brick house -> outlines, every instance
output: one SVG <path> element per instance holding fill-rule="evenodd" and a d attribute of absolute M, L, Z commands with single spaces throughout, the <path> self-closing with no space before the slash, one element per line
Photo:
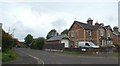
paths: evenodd
<path fill-rule="evenodd" d="M 52 37 L 51 38 L 47 40 L 46 44 L 59 44 L 64 43 L 64 47 L 67 48 L 69 47 L 69 40 L 70 40 L 68 36 L 66 35 L 60 35 Z"/>
<path fill-rule="evenodd" d="M 119 43 L 120 43 L 120 32 L 117 30 L 119 29 L 116 25 L 113 29 L 113 42 L 114 44 Z"/>
<path fill-rule="evenodd" d="M 106 46 L 111 46 L 113 43 L 113 32 L 111 27 L 110 26 L 110 25 L 106 26 L 105 27 L 105 32 L 106 30 L 105 34 L 106 42 Z"/>
<path fill-rule="evenodd" d="M 111 44 L 112 44 L 112 30 L 110 26 L 108 25 L 109 26 L 104 26 L 104 24 L 102 23 L 98 24 L 100 23 L 95 23 L 95 25 L 93 25 L 93 21 L 90 17 L 87 21 L 87 23 L 80 22 L 78 21 L 74 21 L 74 22 L 70 28 L 69 29 L 68 35 L 69 37 L 73 42 L 72 44 L 74 48 L 78 48 L 78 43 L 81 41 L 90 41 L 94 43 L 99 46 L 107 46 Z"/>

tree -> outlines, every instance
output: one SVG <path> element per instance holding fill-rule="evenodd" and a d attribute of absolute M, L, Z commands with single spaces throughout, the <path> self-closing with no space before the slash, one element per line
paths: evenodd
<path fill-rule="evenodd" d="M 29 34 L 24 38 L 26 46 L 29 47 L 29 46 L 32 42 L 33 40 L 33 36 L 30 34 Z"/>
<path fill-rule="evenodd" d="M 34 39 L 30 47 L 33 49 L 38 49 L 42 50 L 43 48 L 44 43 L 45 45 L 45 39 L 43 37 L 39 37 L 39 38 Z"/>
<path fill-rule="evenodd" d="M 5 51 L 6 52 L 11 49 L 12 49 L 13 45 L 13 43 L 12 36 L 8 33 L 6 33 L 2 28 L 2 51 L 4 52 Z"/>
<path fill-rule="evenodd" d="M 64 34 L 68 35 L 68 31 L 70 30 L 66 29 L 65 30 L 64 29 L 62 33 L 61 31 L 61 35 L 65 35 Z"/>
<path fill-rule="evenodd" d="M 54 36 L 56 36 L 60 34 L 54 29 L 53 29 L 48 33 L 46 38 L 48 39 Z"/>

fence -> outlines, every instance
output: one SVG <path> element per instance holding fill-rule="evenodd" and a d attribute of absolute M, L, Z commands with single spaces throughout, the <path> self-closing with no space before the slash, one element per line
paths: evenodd
<path fill-rule="evenodd" d="M 64 43 L 59 43 L 55 44 L 45 44 L 44 46 L 44 50 L 55 51 L 59 51 L 64 49 Z"/>

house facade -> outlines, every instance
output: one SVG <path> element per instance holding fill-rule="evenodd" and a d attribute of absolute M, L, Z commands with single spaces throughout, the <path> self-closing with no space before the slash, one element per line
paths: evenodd
<path fill-rule="evenodd" d="M 112 30 L 110 26 L 108 25 L 109 26 L 104 26 L 104 24 L 102 23 L 98 24 L 100 23 L 95 23 L 95 25 L 93 25 L 93 21 L 90 17 L 87 21 L 87 23 L 80 22 L 78 21 L 74 21 L 74 22 L 70 28 L 68 34 L 69 38 L 73 41 L 73 44 L 72 44 L 74 48 L 78 48 L 78 43 L 81 41 L 90 41 L 99 46 L 107 46 L 112 44 Z"/>
<path fill-rule="evenodd" d="M 113 43 L 116 44 L 120 44 L 120 33 L 118 29 L 119 29 L 116 25 L 113 29 Z"/>

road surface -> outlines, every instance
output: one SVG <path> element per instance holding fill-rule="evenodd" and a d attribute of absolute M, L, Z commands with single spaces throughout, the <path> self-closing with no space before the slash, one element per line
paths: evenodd
<path fill-rule="evenodd" d="M 64 54 L 60 53 L 43 51 L 39 50 L 35 50 L 27 48 L 14 48 L 14 49 L 20 57 L 22 57 L 21 61 L 20 62 L 18 61 L 12 62 L 10 63 L 14 63 L 18 64 L 16 63 L 21 64 L 118 64 L 118 58 L 103 57 L 90 56 L 76 55 Z"/>

